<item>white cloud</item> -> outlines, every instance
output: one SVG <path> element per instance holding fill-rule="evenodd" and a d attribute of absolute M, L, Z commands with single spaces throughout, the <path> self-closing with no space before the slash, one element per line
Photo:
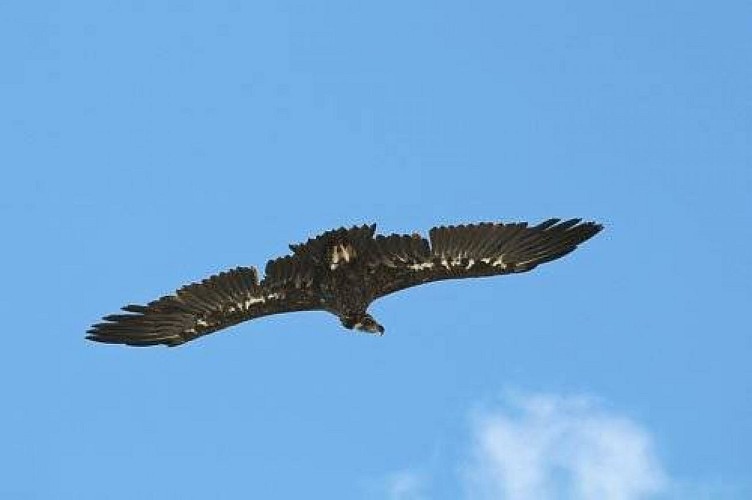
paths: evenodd
<path fill-rule="evenodd" d="M 464 470 L 468 498 L 478 499 L 533 500 L 547 499 L 608 500 L 631 500 L 651 498 L 667 490 L 667 478 L 655 454 L 651 435 L 633 420 L 602 409 L 594 400 L 583 397 L 565 397 L 553 395 L 517 395 L 507 398 L 504 408 L 477 414 L 473 420 L 473 443 L 472 458 Z"/>
<path fill-rule="evenodd" d="M 412 471 L 403 471 L 390 475 L 387 480 L 387 497 L 391 500 L 421 500 L 425 498 L 424 493 L 425 479 L 422 475 Z"/>

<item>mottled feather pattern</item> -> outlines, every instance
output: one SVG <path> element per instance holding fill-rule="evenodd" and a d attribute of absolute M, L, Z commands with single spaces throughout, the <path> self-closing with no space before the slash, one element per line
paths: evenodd
<path fill-rule="evenodd" d="M 418 235 L 401 235 L 394 234 L 387 236 L 378 235 L 374 238 L 367 249 L 364 253 L 369 259 L 367 265 L 374 266 L 385 265 L 391 268 L 424 262 L 430 255 L 430 251 L 428 241 Z"/>
<path fill-rule="evenodd" d="M 178 345 L 198 337 L 249 319 L 287 310 L 286 305 L 280 309 L 284 296 L 266 289 L 259 284 L 257 271 L 251 267 L 238 267 L 195 283 L 184 286 L 171 295 L 163 297 L 144 306 L 130 305 L 122 309 L 129 314 L 117 314 L 104 317 L 105 322 L 94 325 L 88 332 L 88 338 L 95 341 L 135 345 L 152 345 L 157 344 Z"/>
<path fill-rule="evenodd" d="M 417 234 L 375 235 L 375 224 L 335 229 L 290 247 L 293 253 L 267 262 L 264 279 L 260 280 L 255 267 L 239 267 L 179 288 L 173 295 L 168 295 L 144 305 L 126 305 L 119 314 L 106 316 L 89 330 L 87 338 L 101 342 L 144 346 L 160 344 L 174 346 L 247 320 L 278 313 L 309 310 L 327 310 L 353 326 L 359 322 L 342 316 L 365 310 L 373 299 L 419 284 L 441 280 L 489 276 L 529 271 L 539 265 L 567 254 L 600 231 L 601 225 L 576 219 L 550 219 L 533 227 L 525 223 L 485 223 L 431 228 L 427 239 Z"/>
<path fill-rule="evenodd" d="M 306 287 L 311 285 L 313 279 L 312 268 L 309 263 L 297 256 L 288 256 L 268 261 L 265 270 L 265 276 L 262 285 L 269 290 L 277 290 L 289 287 L 300 288 Z"/>
<path fill-rule="evenodd" d="M 529 271 L 540 264 L 560 257 L 572 251 L 581 243 L 598 233 L 603 226 L 591 222 L 581 223 L 581 219 L 572 219 L 563 222 L 559 219 L 550 219 L 530 228 L 527 223 L 485 223 L 466 225 L 434 227 L 429 231 L 430 245 L 429 253 L 400 266 L 391 266 L 378 276 L 374 297 L 380 297 L 415 285 L 439 280 L 491 276 Z M 397 245 L 392 251 L 397 253 L 403 250 Z M 388 256 L 381 261 L 389 261 Z"/>
<path fill-rule="evenodd" d="M 429 233 L 431 241 L 431 254 L 443 267 L 466 266 L 473 260 L 471 267 L 477 264 L 490 264 L 501 259 L 498 267 L 508 266 L 513 272 L 516 266 L 524 265 L 528 271 L 531 265 L 536 265 L 564 252 L 573 250 L 580 243 L 588 239 L 601 230 L 602 226 L 592 223 L 581 223 L 581 219 L 573 219 L 562 222 L 558 219 L 550 219 L 536 226 L 530 227 L 526 223 L 498 224 L 483 223 L 474 225 L 465 225 L 434 228 Z"/>
<path fill-rule="evenodd" d="M 327 231 L 316 237 L 308 240 L 304 243 L 298 244 L 293 244 L 289 246 L 297 257 L 317 263 L 324 263 L 329 258 L 331 247 L 337 244 L 349 243 L 358 248 L 364 248 L 368 246 L 372 240 L 376 227 L 375 223 L 370 225 L 356 226 L 349 228 L 343 227 L 335 230 Z"/>

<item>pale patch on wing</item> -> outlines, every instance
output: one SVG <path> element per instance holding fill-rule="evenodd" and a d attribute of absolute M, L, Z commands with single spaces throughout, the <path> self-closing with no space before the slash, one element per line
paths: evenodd
<path fill-rule="evenodd" d="M 203 318 L 196 318 L 193 327 L 184 329 L 182 334 L 192 335 L 197 332 L 197 328 L 202 329 L 208 328 L 212 326 L 210 322 Z"/>
<path fill-rule="evenodd" d="M 240 304 L 245 310 L 247 310 L 253 305 L 259 303 L 264 303 L 266 300 L 266 298 L 262 296 L 258 297 L 250 297 Z"/>
<path fill-rule="evenodd" d="M 330 269 L 334 270 L 338 268 L 341 262 L 348 263 L 356 257 L 357 253 L 351 245 L 347 244 L 337 244 L 332 247 L 332 252 L 331 256 Z"/>
<path fill-rule="evenodd" d="M 458 267 L 462 267 L 466 270 L 470 269 L 476 264 L 476 260 L 472 258 L 468 258 L 461 256 L 457 256 L 450 259 L 444 258 L 440 262 L 442 266 L 448 270 Z M 488 259 L 481 259 L 481 262 L 487 263 Z"/>
<path fill-rule="evenodd" d="M 243 313 L 249 312 L 254 304 L 263 304 L 269 301 L 285 298 L 285 294 L 280 292 L 275 292 L 264 295 L 256 296 L 249 296 L 244 300 L 228 306 L 220 312 L 225 313 L 233 314 L 238 312 Z M 196 318 L 193 327 L 185 329 L 183 333 L 190 334 L 195 334 L 198 329 L 205 329 L 215 327 L 222 322 L 212 315 Z"/>
<path fill-rule="evenodd" d="M 430 262 L 425 262 L 423 263 L 413 264 L 409 266 L 410 269 L 415 270 L 417 271 L 426 269 L 430 269 L 434 267 L 434 263 Z"/>
<path fill-rule="evenodd" d="M 495 258 L 487 257 L 480 259 L 480 261 L 493 267 L 500 267 L 504 270 L 507 266 L 503 259 L 504 255 L 503 254 Z"/>
<path fill-rule="evenodd" d="M 500 267 L 504 270 L 507 266 L 506 264 L 503 260 L 503 254 L 493 261 L 491 265 L 494 267 Z"/>
<path fill-rule="evenodd" d="M 284 294 L 277 292 L 270 294 L 252 297 L 248 297 L 245 301 L 237 304 L 241 309 L 246 311 L 249 310 L 252 305 L 260 303 L 264 303 L 268 300 L 274 300 L 279 299 L 284 297 Z M 229 312 L 234 312 L 234 307 L 229 308 Z"/>

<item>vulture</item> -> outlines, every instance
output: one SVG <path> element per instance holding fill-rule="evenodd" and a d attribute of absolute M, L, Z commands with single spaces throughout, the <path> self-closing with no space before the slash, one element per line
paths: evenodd
<path fill-rule="evenodd" d="M 385 329 L 366 311 L 373 300 L 410 287 L 440 280 L 496 276 L 530 271 L 539 265 L 566 255 L 602 230 L 602 225 L 577 219 L 550 219 L 536 225 L 524 223 L 483 223 L 431 228 L 427 239 L 417 233 L 409 234 L 376 235 L 376 224 L 330 230 L 303 243 L 290 245 L 291 254 L 267 262 L 263 279 L 254 267 L 237 267 L 183 287 L 145 305 L 125 305 L 120 313 L 106 316 L 87 331 L 87 339 L 97 342 L 135 346 L 176 346 L 245 321 L 265 316 L 296 311 L 326 311 L 337 316 L 345 328 L 381 335 Z"/>

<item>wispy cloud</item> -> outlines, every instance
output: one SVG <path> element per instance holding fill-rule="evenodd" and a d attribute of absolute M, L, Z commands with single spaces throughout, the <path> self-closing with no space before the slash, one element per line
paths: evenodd
<path fill-rule="evenodd" d="M 478 413 L 473 420 L 473 442 L 472 457 L 464 470 L 468 498 L 480 499 L 531 500 L 547 499 L 624 500 L 651 498 L 666 491 L 668 480 L 655 453 L 651 435 L 633 420 L 603 409 L 595 400 L 584 397 L 568 397 L 546 394 L 516 394 L 508 397 L 500 408 Z"/>
<path fill-rule="evenodd" d="M 386 486 L 388 500 L 422 500 L 426 498 L 425 493 L 425 485 L 426 481 L 424 476 L 414 471 L 401 471 L 388 476 Z"/>

